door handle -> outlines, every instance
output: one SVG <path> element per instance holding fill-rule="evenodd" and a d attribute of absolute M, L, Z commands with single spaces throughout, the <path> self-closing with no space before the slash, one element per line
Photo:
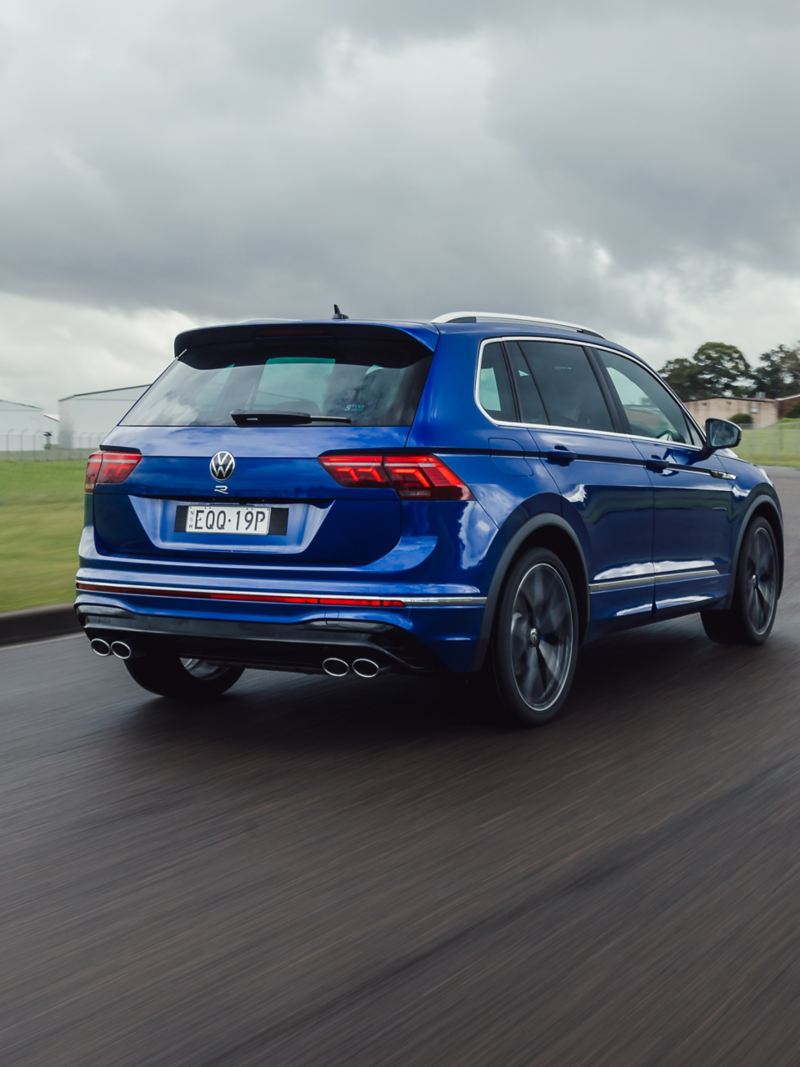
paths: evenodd
<path fill-rule="evenodd" d="M 653 457 L 645 461 L 645 468 L 649 471 L 667 476 L 672 476 L 679 473 L 680 468 L 671 463 L 667 460 L 661 459 L 657 457 Z"/>
<path fill-rule="evenodd" d="M 652 457 L 645 461 L 646 470 L 657 473 L 663 473 L 668 466 L 667 462 L 656 457 Z"/>
<path fill-rule="evenodd" d="M 545 454 L 547 461 L 554 464 L 566 466 L 576 460 L 577 456 L 567 446 L 561 445 L 555 445 L 553 448 L 548 450 Z"/>

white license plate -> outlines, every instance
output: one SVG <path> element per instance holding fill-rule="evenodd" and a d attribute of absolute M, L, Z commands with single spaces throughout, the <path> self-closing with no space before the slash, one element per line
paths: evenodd
<path fill-rule="evenodd" d="M 189 533 L 253 535 L 265 535 L 269 533 L 271 508 L 267 507 L 221 506 L 186 506 L 185 531 Z"/>

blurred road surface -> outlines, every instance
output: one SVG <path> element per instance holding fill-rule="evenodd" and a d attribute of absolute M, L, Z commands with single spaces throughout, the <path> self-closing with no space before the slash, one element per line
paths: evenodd
<path fill-rule="evenodd" d="M 726 649 L 707 642 L 697 621 L 675 622 L 586 648 L 570 714 L 542 732 L 495 734 L 458 706 L 447 683 L 335 681 L 249 674 L 215 710 L 183 714 L 137 690 L 118 663 L 95 659 L 81 637 L 0 650 L 0 1063 L 4 1065 L 437 1065 L 795 1065 L 800 1063 L 800 622 L 800 475 L 778 479 L 786 512 L 789 572 L 776 632 L 764 650 Z"/>

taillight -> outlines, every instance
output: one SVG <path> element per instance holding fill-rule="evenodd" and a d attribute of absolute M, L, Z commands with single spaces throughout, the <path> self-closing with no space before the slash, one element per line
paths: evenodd
<path fill-rule="evenodd" d="M 339 484 L 350 487 L 365 487 L 390 486 L 390 481 L 388 475 L 383 466 L 383 460 L 381 456 L 360 456 L 352 455 L 340 456 L 322 456 L 318 458 L 323 466 Z"/>
<path fill-rule="evenodd" d="M 128 453 L 105 451 L 101 451 L 91 454 L 87 463 L 85 482 L 85 492 L 92 492 L 96 484 L 119 484 L 127 478 L 143 457 L 138 453 Z"/>
<path fill-rule="evenodd" d="M 384 466 L 393 485 L 401 497 L 410 498 L 458 500 L 470 499 L 472 495 L 468 487 L 440 460 L 435 455 L 417 455 L 413 456 L 384 456 Z"/>
<path fill-rule="evenodd" d="M 392 487 L 403 499 L 448 500 L 465 500 L 473 498 L 470 489 L 452 470 L 435 455 L 428 454 L 396 455 L 324 455 L 319 458 L 321 464 L 339 484 L 354 488 Z"/>

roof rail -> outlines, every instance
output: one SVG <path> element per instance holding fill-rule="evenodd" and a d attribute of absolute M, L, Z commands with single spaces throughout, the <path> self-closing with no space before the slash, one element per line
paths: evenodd
<path fill-rule="evenodd" d="M 536 316 L 504 313 L 477 311 L 459 311 L 445 313 L 431 320 L 433 323 L 440 324 L 461 322 L 466 323 L 483 321 L 512 322 L 525 322 L 565 328 L 593 335 L 599 337 L 604 337 L 599 332 L 588 327 L 573 323 Z"/>

